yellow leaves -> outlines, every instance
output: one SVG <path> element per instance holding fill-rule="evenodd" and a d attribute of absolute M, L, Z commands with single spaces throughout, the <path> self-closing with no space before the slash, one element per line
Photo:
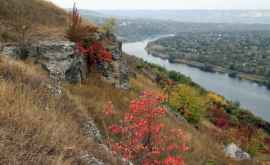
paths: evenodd
<path fill-rule="evenodd" d="M 185 107 L 186 106 L 192 106 L 192 103 L 196 103 L 194 104 L 200 103 L 198 104 L 202 103 L 201 97 L 198 91 L 192 87 L 191 87 L 187 85 L 179 85 L 172 89 L 172 90 L 169 97 L 169 102 L 171 106 L 175 109 L 180 109 Z"/>
<path fill-rule="evenodd" d="M 182 113 L 189 121 L 193 122 L 197 122 L 199 121 L 201 116 L 206 108 L 206 98 L 202 95 L 201 95 L 197 89 L 188 85 L 184 85 L 180 84 L 182 85 L 177 85 L 176 87 L 172 89 L 169 95 L 169 105 L 174 109 Z"/>
<path fill-rule="evenodd" d="M 208 92 L 207 96 L 210 100 L 211 101 L 216 104 L 223 105 L 227 105 L 228 104 L 226 100 L 221 96 L 213 92 Z"/>

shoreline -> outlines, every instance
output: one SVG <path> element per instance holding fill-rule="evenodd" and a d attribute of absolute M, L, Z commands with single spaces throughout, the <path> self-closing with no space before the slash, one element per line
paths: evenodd
<path fill-rule="evenodd" d="M 171 60 L 169 59 L 169 55 L 153 50 L 147 45 L 145 49 L 148 53 L 155 57 L 157 57 L 165 60 L 169 60 L 169 62 L 173 64 L 184 64 L 201 70 L 206 72 L 213 73 L 227 74 L 229 77 L 241 80 L 244 80 L 252 82 L 257 84 L 257 85 L 266 87 L 269 91 L 270 89 L 265 82 L 267 81 L 264 77 L 245 73 L 226 69 L 220 66 L 212 65 L 199 62 L 190 60 L 181 59 L 177 59 Z"/>

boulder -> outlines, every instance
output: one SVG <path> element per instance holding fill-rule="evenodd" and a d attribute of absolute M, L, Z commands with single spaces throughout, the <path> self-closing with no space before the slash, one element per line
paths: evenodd
<path fill-rule="evenodd" d="M 237 160 L 246 160 L 251 159 L 250 155 L 246 152 L 245 152 L 235 144 L 234 143 L 230 143 L 232 144 L 227 145 L 224 150 L 226 156 Z"/>

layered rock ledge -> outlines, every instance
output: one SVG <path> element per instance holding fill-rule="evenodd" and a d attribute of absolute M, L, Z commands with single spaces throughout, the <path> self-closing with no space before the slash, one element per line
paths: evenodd
<path fill-rule="evenodd" d="M 87 78 L 87 76 L 89 69 L 87 64 L 87 60 L 85 56 L 76 51 L 76 47 L 75 43 L 68 41 L 41 41 L 37 43 L 34 43 L 27 47 L 23 54 L 18 47 L 12 45 L 3 47 L 2 54 L 6 55 L 11 56 L 18 59 L 27 58 L 31 58 L 37 63 L 41 64 L 44 69 L 48 72 L 51 79 L 55 81 L 67 81 L 71 83 L 79 83 Z M 114 85 L 115 87 L 125 89 L 129 89 L 128 76 L 128 70 L 127 63 L 123 60 L 122 55 L 122 42 L 115 40 L 107 45 L 106 44 L 106 48 L 112 53 L 112 62 L 99 62 L 97 65 L 97 69 L 101 74 L 103 80 Z"/>

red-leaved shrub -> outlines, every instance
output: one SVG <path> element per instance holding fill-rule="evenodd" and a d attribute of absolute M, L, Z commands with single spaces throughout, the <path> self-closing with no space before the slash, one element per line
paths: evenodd
<path fill-rule="evenodd" d="M 70 24 L 66 33 L 66 37 L 71 41 L 75 42 L 77 46 L 76 47 L 80 54 L 86 55 L 88 58 L 89 65 L 96 63 L 99 61 L 103 61 L 110 62 L 112 61 L 112 53 L 111 53 L 105 49 L 105 48 L 101 43 L 101 42 L 96 41 L 92 35 L 95 33 L 97 33 L 97 27 L 88 25 L 84 25 L 82 22 L 82 19 L 77 8 L 75 4 L 74 4 L 72 12 L 70 19 Z M 89 38 L 91 38 L 91 36 L 93 37 L 89 43 Z"/>
<path fill-rule="evenodd" d="M 79 51 L 79 52 L 88 57 L 89 64 L 96 63 L 101 60 L 102 61 L 111 62 L 112 60 L 112 53 L 106 50 L 102 44 L 98 42 L 94 42 L 88 47 L 82 46 L 84 45 L 80 42 L 77 43 L 77 48 Z"/>
<path fill-rule="evenodd" d="M 163 124 L 161 120 L 165 114 L 165 109 L 162 104 L 166 97 L 156 95 L 150 92 L 143 92 L 139 99 L 131 101 L 129 111 L 125 113 L 122 119 L 117 123 L 112 123 L 108 126 L 110 137 L 112 137 L 109 141 L 112 150 L 121 155 L 126 159 L 136 164 L 149 165 L 183 165 L 184 161 L 179 155 L 179 154 L 188 150 L 188 146 L 186 145 L 187 137 L 185 133 L 180 129 L 168 129 L 165 124 Z M 117 115 L 112 108 L 112 104 L 109 104 L 106 108 L 104 113 L 109 117 L 113 117 Z M 167 134 L 165 135 L 164 131 L 167 131 Z"/>
<path fill-rule="evenodd" d="M 225 129 L 229 127 L 230 125 L 229 115 L 217 106 L 215 106 L 211 109 L 210 114 L 211 121 L 217 126 L 217 127 Z"/>

